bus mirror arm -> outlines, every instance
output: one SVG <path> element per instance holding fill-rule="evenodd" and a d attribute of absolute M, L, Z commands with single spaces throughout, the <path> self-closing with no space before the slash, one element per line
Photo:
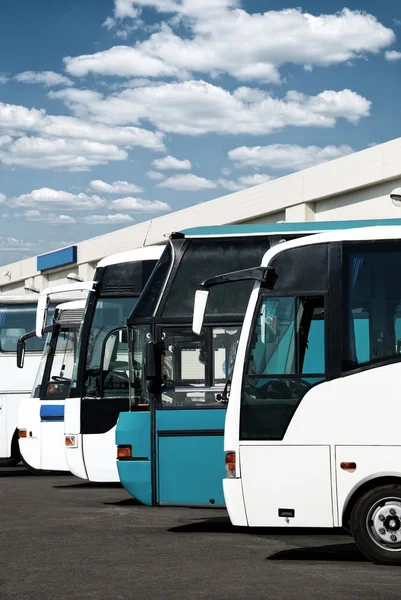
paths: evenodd
<path fill-rule="evenodd" d="M 195 294 L 193 318 L 192 330 L 196 335 L 200 335 L 203 325 L 210 288 L 222 284 L 250 280 L 262 282 L 269 289 L 273 289 L 277 276 L 275 270 L 271 267 L 266 267 L 261 266 L 227 273 L 213 277 L 202 282 L 198 287 Z"/>
<path fill-rule="evenodd" d="M 216 394 L 216 401 L 222 404 L 228 404 L 230 392 L 231 382 L 231 380 L 227 380 L 223 391 L 222 394 Z"/>

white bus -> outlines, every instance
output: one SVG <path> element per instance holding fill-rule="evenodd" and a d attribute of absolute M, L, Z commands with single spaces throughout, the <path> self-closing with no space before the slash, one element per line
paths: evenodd
<path fill-rule="evenodd" d="M 36 376 L 31 396 L 23 399 L 19 407 L 18 420 L 19 445 L 22 461 L 29 470 L 35 473 L 46 471 L 69 471 L 64 446 L 64 404 L 69 392 L 74 364 L 79 331 L 85 307 L 85 299 L 61 303 L 55 309 L 52 325 L 45 328 L 47 334 L 45 346 Z M 26 347 L 30 340 L 37 335 L 34 330 L 20 339 L 18 347 L 18 366 L 23 367 L 23 357 Z"/>
<path fill-rule="evenodd" d="M 69 470 L 78 477 L 97 482 L 119 482 L 116 460 L 115 428 L 120 412 L 129 411 L 129 367 L 126 322 L 165 247 L 161 245 L 144 247 L 117 254 L 99 261 L 94 277 L 93 290 L 89 292 L 78 342 L 78 348 L 69 397 L 65 404 L 65 451 Z"/>
<path fill-rule="evenodd" d="M 223 482 L 225 501 L 233 525 L 260 527 L 343 527 L 350 531 L 362 552 L 374 562 L 401 565 L 401 438 L 398 426 L 401 420 L 401 226 L 388 226 L 324 233 L 277 245 L 266 252 L 261 268 L 225 275 L 225 281 L 252 278 L 256 280 L 249 302 L 240 338 L 229 397 L 225 426 L 226 477 Z M 194 318 L 194 330 L 199 331 L 209 287 L 221 282 L 216 279 L 198 290 Z"/>
<path fill-rule="evenodd" d="M 19 404 L 23 398 L 29 397 L 38 367 L 44 344 L 43 340 L 35 338 L 30 340 L 26 347 L 26 367 L 22 374 L 17 368 L 16 361 L 17 343 L 20 336 L 34 329 L 38 295 L 0 296 L 0 448 L 0 466 L 12 466 L 18 463 L 20 459 L 18 444 L 17 419 Z"/>

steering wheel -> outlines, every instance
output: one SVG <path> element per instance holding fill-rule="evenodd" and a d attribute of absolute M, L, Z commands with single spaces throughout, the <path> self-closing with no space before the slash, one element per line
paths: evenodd
<path fill-rule="evenodd" d="M 52 380 L 60 383 L 71 382 L 71 379 L 60 376 L 52 376 Z"/>
<path fill-rule="evenodd" d="M 110 371 L 106 376 L 104 380 L 103 387 L 105 389 L 113 389 L 113 380 L 120 384 L 125 383 L 129 386 L 129 377 L 126 372 L 122 371 L 114 370 L 115 371 Z"/>

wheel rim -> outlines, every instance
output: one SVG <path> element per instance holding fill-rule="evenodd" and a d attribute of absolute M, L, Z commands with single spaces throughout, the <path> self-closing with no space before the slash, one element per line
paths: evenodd
<path fill-rule="evenodd" d="M 366 523 L 367 530 L 373 542 L 381 548 L 385 550 L 394 552 L 401 551 L 401 498 L 388 497 L 380 500 L 373 505 L 369 511 L 367 516 Z"/>

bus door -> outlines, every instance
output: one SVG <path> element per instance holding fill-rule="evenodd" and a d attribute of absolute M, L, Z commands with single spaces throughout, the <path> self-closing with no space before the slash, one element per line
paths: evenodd
<path fill-rule="evenodd" d="M 89 480 L 96 480 L 100 477 L 107 481 L 115 481 L 117 476 L 116 472 L 115 453 L 110 454 L 110 446 L 115 446 L 115 427 L 119 412 L 128 410 L 129 402 L 129 370 L 127 332 L 126 328 L 120 328 L 110 331 L 104 338 L 99 358 L 100 372 L 94 375 L 98 389 L 98 396 L 94 398 L 84 398 L 81 407 L 81 430 L 84 434 L 82 441 L 84 462 Z"/>
<path fill-rule="evenodd" d="M 205 327 L 201 336 L 196 336 L 189 326 L 163 326 L 156 329 L 156 337 L 162 350 L 162 392 L 154 406 L 152 429 L 154 455 L 153 476 L 153 502 L 159 504 L 209 505 L 224 506 L 224 499 L 222 485 L 224 474 L 224 451 L 223 438 L 224 434 L 225 408 L 222 396 L 227 376 L 233 364 L 240 331 L 240 327 Z"/>
<path fill-rule="evenodd" d="M 280 297 L 262 296 L 259 305 L 249 341 L 248 354 L 245 367 L 241 400 L 239 458 L 243 492 L 249 525 L 258 526 L 267 520 L 272 525 L 283 526 L 285 521 L 298 526 L 310 525 L 312 511 L 315 526 L 333 526 L 331 483 L 330 445 L 293 444 L 288 441 L 291 421 L 302 399 L 311 387 L 325 380 L 326 367 L 325 326 L 325 296 L 317 296 Z M 313 424 L 309 423 L 304 426 L 311 428 Z M 262 473 L 270 473 L 266 478 Z"/>

